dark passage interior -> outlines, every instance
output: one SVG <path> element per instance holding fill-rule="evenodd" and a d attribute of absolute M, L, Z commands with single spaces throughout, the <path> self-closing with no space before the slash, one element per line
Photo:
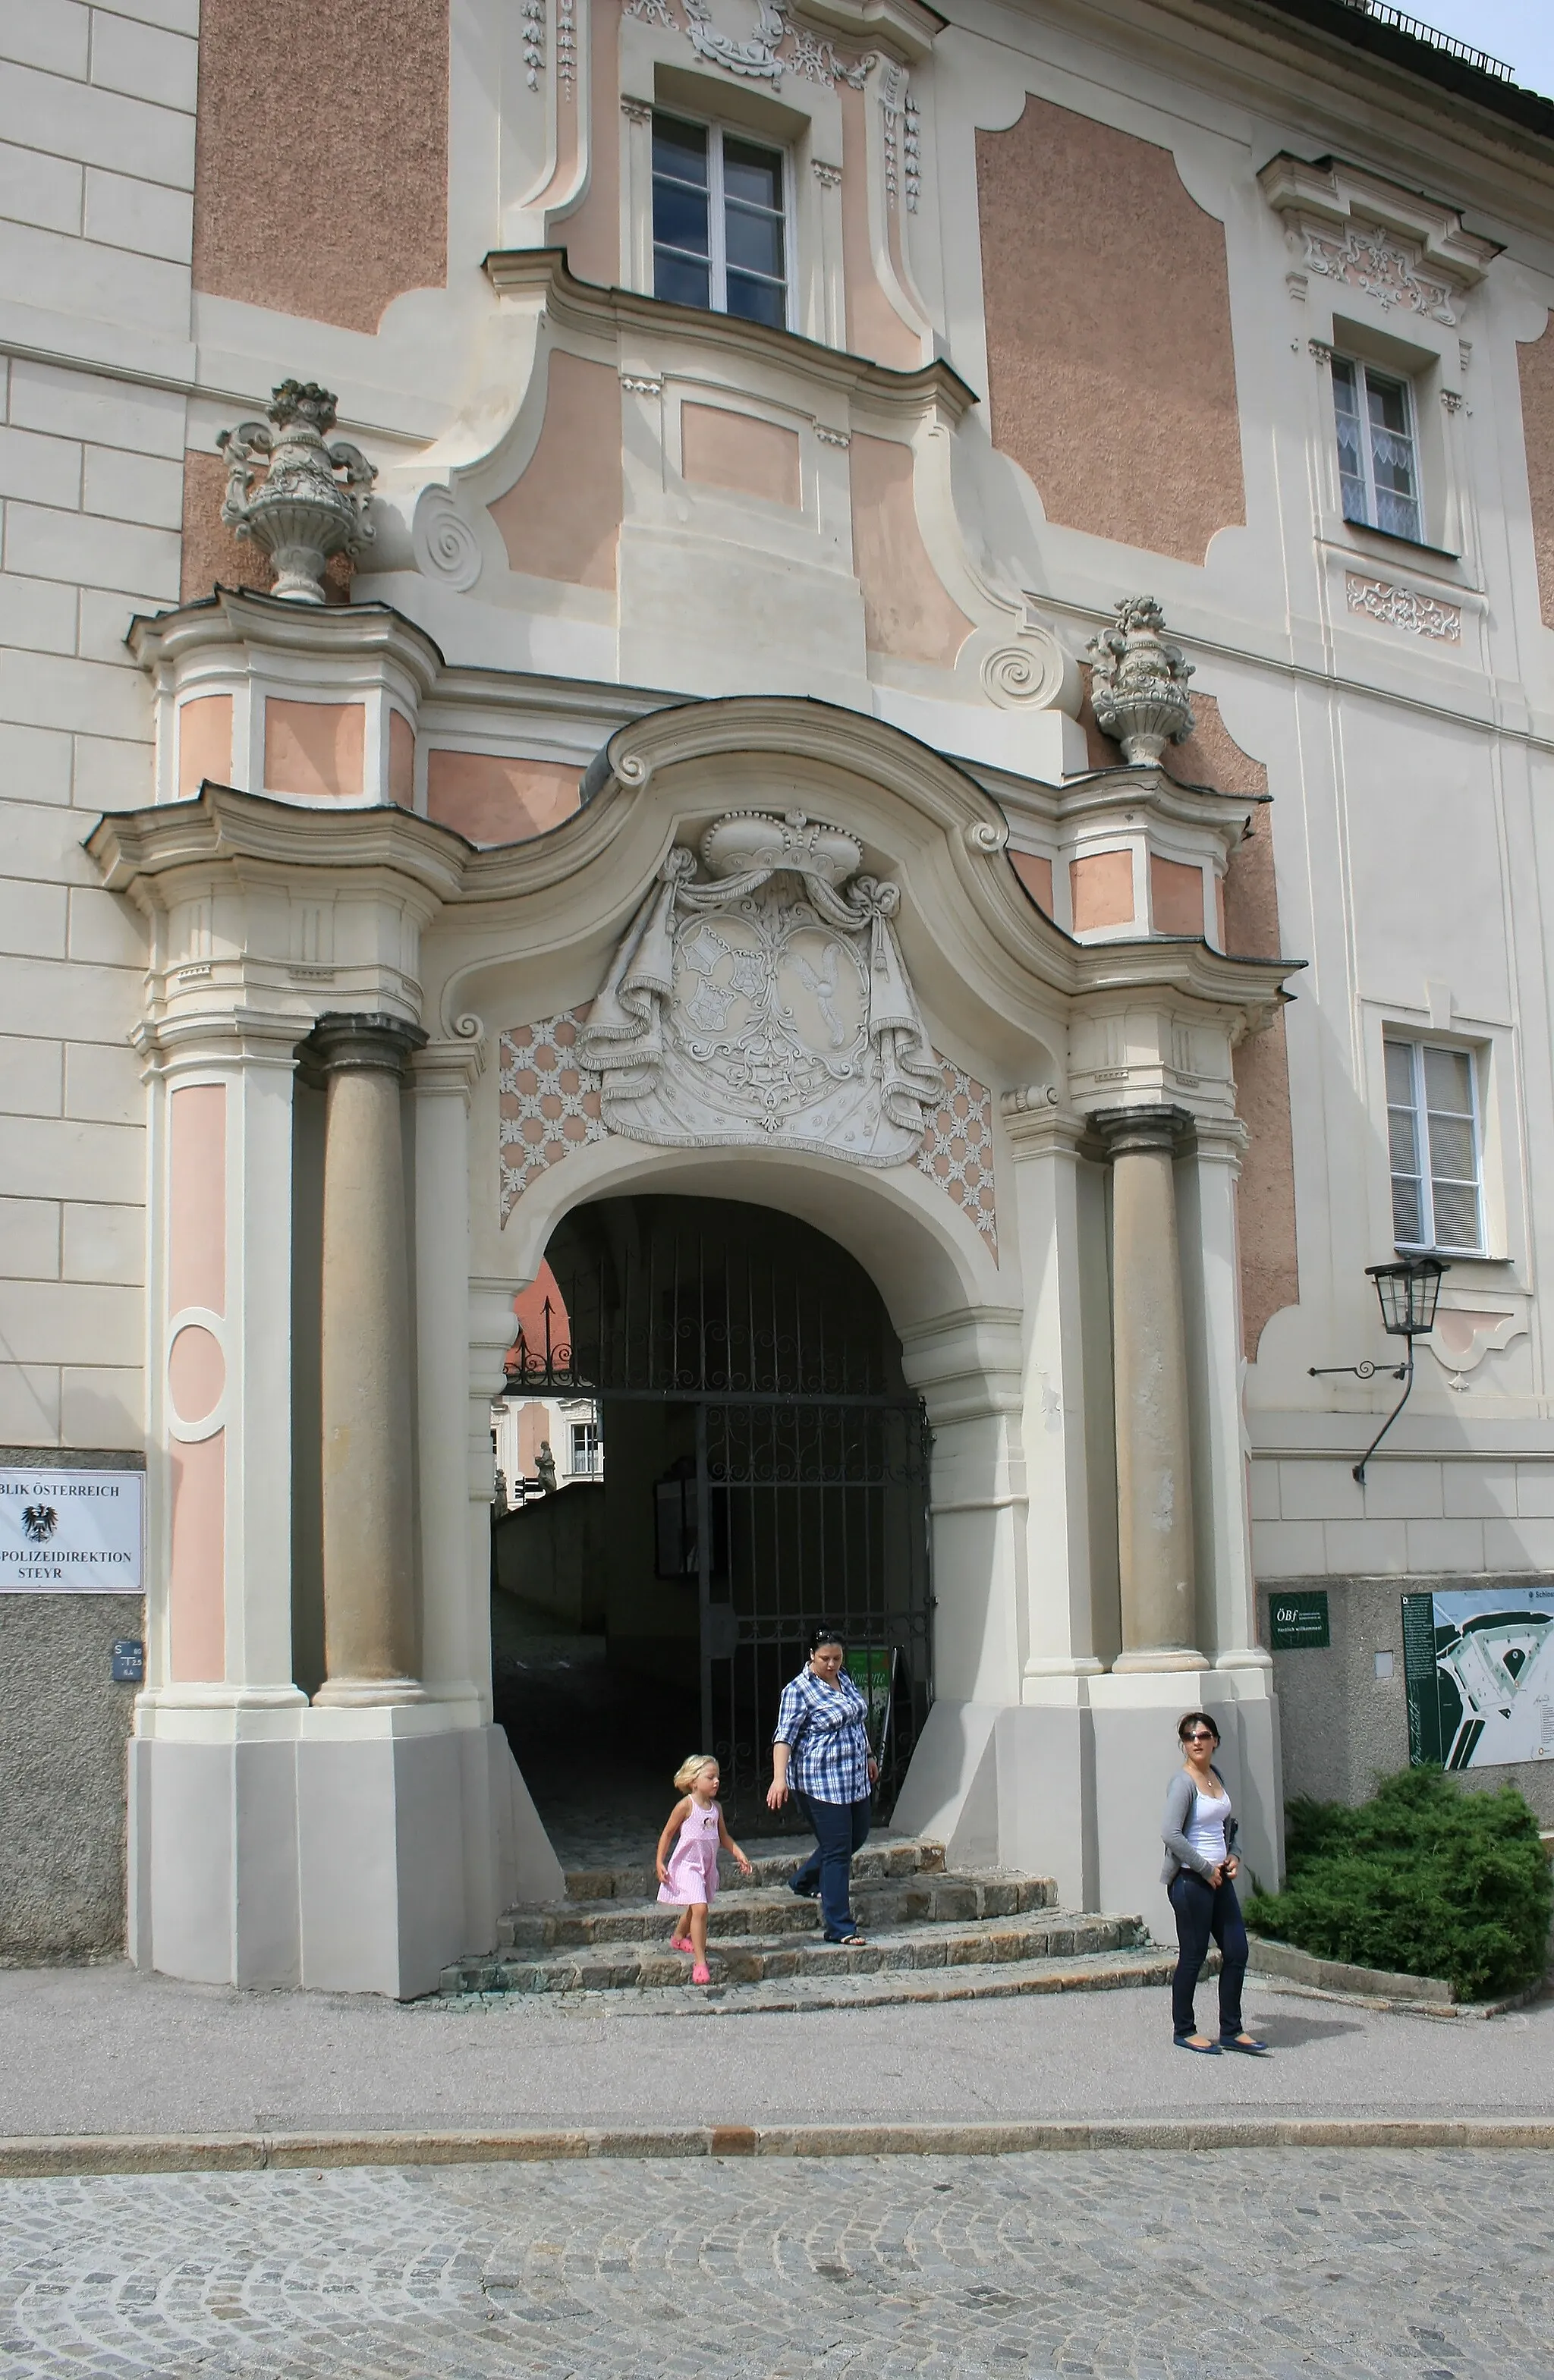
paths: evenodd
<path fill-rule="evenodd" d="M 712 1199 L 642 1197 L 599 1201 L 566 1217 L 546 1252 L 565 1305 L 566 1332 L 548 1349 L 522 1346 L 515 1393 L 599 1400 L 603 1479 L 575 1482 L 497 1523 L 492 1616 L 497 1715 L 565 1865 L 647 1859 L 674 1797 L 673 1771 L 691 1751 L 712 1751 L 723 1767 L 722 1800 L 735 1831 L 778 1832 L 762 1801 L 780 1687 L 801 1666 L 808 1627 L 824 1618 L 843 1630 L 883 1761 L 879 1812 L 886 1816 L 932 1696 L 925 1422 L 902 1377 L 900 1348 L 876 1288 L 854 1258 L 817 1231 L 774 1210 Z"/>

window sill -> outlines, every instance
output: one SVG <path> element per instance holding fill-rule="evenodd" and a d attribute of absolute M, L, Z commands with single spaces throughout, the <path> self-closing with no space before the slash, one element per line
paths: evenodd
<path fill-rule="evenodd" d="M 1463 558 L 1458 552 L 1436 547 L 1421 540 L 1412 539 L 1368 523 L 1343 516 L 1343 527 L 1366 538 L 1372 538 L 1405 551 L 1460 565 Z"/>

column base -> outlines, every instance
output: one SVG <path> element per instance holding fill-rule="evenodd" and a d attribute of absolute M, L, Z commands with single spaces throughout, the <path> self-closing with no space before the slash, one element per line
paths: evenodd
<path fill-rule="evenodd" d="M 565 1883 L 500 1728 L 486 1726 L 396 1736 L 295 1738 L 269 1742 L 133 1738 L 129 1771 L 129 1954 L 134 1963 L 185 1980 L 256 1988 L 310 1988 L 411 1998 L 435 1991 L 443 1967 L 460 1956 L 492 1949 L 501 1911 L 510 1900 L 560 1898 Z"/>
<path fill-rule="evenodd" d="M 311 1697 L 315 1707 L 357 1707 L 395 1706 L 419 1703 L 429 1699 L 423 1683 L 413 1678 L 405 1676 L 383 1678 L 343 1678 L 327 1680 Z"/>
<path fill-rule="evenodd" d="M 1211 1666 L 1204 1653 L 1193 1648 L 1165 1647 L 1135 1649 L 1117 1655 L 1111 1665 L 1111 1674 L 1131 1675 L 1205 1670 Z"/>

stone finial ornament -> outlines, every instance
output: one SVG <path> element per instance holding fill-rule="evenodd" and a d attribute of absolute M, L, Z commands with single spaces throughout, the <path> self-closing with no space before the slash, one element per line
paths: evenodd
<path fill-rule="evenodd" d="M 1150 596 L 1119 599 L 1115 624 L 1090 640 L 1087 650 L 1093 662 L 1092 700 L 1097 720 L 1103 732 L 1118 740 L 1130 765 L 1158 763 L 1168 742 L 1181 742 L 1192 734 L 1196 723 L 1185 684 L 1194 672 L 1180 648 L 1162 638 L 1163 615 L 1159 603 Z"/>
<path fill-rule="evenodd" d="M 277 573 L 273 594 L 289 601 L 323 603 L 322 574 L 335 552 L 354 556 L 374 538 L 374 528 L 367 515 L 376 468 L 348 441 L 325 442 L 336 419 L 336 397 L 318 384 L 287 380 L 273 390 L 267 422 L 247 421 L 219 434 L 216 445 L 228 456 L 229 479 L 221 517 L 242 538 L 255 542 L 272 558 Z M 260 460 L 268 467 L 255 487 Z"/>

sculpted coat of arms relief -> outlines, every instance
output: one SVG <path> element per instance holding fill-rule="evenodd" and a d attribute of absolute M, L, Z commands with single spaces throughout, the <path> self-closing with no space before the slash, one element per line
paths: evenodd
<path fill-rule="evenodd" d="M 817 1150 L 881 1168 L 912 1160 L 945 1093 L 942 1070 L 927 1037 L 892 929 L 900 888 L 861 873 L 863 848 L 852 835 L 795 811 L 783 817 L 730 813 L 706 832 L 698 854 L 676 845 L 632 921 L 579 1038 L 578 1058 L 600 1077 L 602 1118 L 609 1130 L 661 1145 L 775 1145 Z"/>

